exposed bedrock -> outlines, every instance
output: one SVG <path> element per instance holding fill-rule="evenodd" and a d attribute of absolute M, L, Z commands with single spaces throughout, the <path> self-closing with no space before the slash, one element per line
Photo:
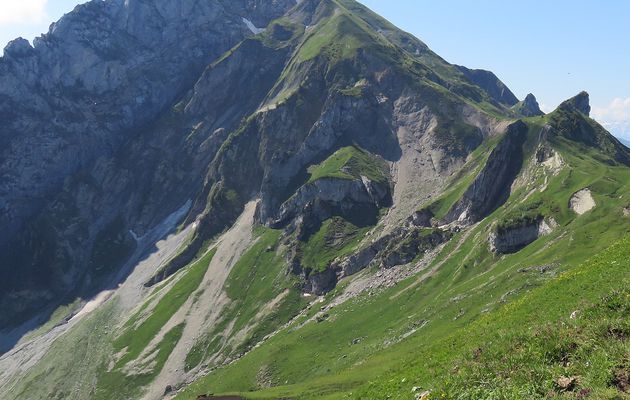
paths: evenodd
<path fill-rule="evenodd" d="M 320 223 L 331 217 L 333 212 L 337 212 L 341 215 L 351 218 L 353 213 L 362 209 L 371 209 L 377 212 L 381 208 L 391 205 L 391 197 L 389 184 L 375 182 L 365 177 L 361 179 L 347 179 L 325 178 L 319 179 L 302 187 L 288 200 L 280 207 L 277 218 L 273 221 L 272 226 L 281 226 L 292 220 L 295 224 L 294 228 L 300 229 L 300 225 L 308 221 L 312 223 Z M 375 215 L 365 215 L 364 218 L 373 219 Z M 365 221 L 362 225 L 370 222 L 374 223 L 377 221 Z"/>
<path fill-rule="evenodd" d="M 303 288 L 305 292 L 321 295 L 326 293 L 335 287 L 339 279 L 353 275 L 371 266 L 383 269 L 387 269 L 412 262 L 421 258 L 424 253 L 449 240 L 452 236 L 452 232 L 438 229 L 430 229 L 414 227 L 399 228 L 380 238 L 351 255 L 335 260 L 323 272 L 316 272 L 305 270 L 299 265 L 299 261 L 294 260 L 292 267 L 294 273 L 301 275 L 305 282 Z"/>
<path fill-rule="evenodd" d="M 517 252 L 535 241 L 542 236 L 550 234 L 556 226 L 556 222 L 552 219 L 548 221 L 541 217 L 533 219 L 520 221 L 509 227 L 501 227 L 494 230 L 489 237 L 490 250 L 495 253 L 500 254 L 509 254 Z"/>
<path fill-rule="evenodd" d="M 217 121 L 200 121 L 175 106 L 188 93 L 206 66 L 232 47 L 253 34 L 241 18 L 245 17 L 261 28 L 296 4 L 294 0 L 222 0 L 202 2 L 191 0 L 124 1 L 107 0 L 84 3 L 51 26 L 49 33 L 35 40 L 32 48 L 24 39 L 11 42 L 0 62 L 0 258 L 0 279 L 7 287 L 0 295 L 0 330 L 44 311 L 42 305 L 51 306 L 78 296 L 90 296 L 92 289 L 101 290 L 117 272 L 135 246 L 134 236 L 141 237 L 196 194 L 203 174 L 225 137 L 225 129 L 231 129 L 233 120 L 240 121 L 243 115 L 223 112 L 221 124 L 208 131 Z M 245 80 L 261 78 L 251 72 L 232 83 L 251 87 Z M 241 104 L 243 113 L 253 112 L 257 105 Z M 226 107 L 232 106 L 233 98 L 223 98 Z M 259 99 L 252 89 L 248 98 Z"/>
<path fill-rule="evenodd" d="M 512 184 L 520 171 L 523 163 L 523 145 L 526 139 L 528 130 L 527 125 L 521 121 L 517 121 L 509 126 L 503 138 L 491 153 L 483 169 L 466 191 L 460 200 L 454 205 L 445 218 L 446 222 L 459 221 L 465 223 L 472 223 L 480 221 L 502 205 L 509 197 Z"/>

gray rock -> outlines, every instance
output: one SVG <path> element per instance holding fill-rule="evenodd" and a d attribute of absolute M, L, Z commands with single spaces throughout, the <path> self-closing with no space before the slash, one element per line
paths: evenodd
<path fill-rule="evenodd" d="M 173 111 L 175 105 L 193 86 L 205 68 L 227 50 L 252 34 L 241 18 L 246 17 L 258 26 L 265 26 L 295 5 L 294 0 L 217 0 L 200 2 L 193 0 L 161 0 L 149 2 L 137 0 L 98 0 L 83 4 L 52 25 L 48 33 L 35 40 L 33 48 L 23 38 L 11 42 L 0 61 L 0 175 L 0 278 L 7 289 L 0 294 L 0 329 L 27 318 L 44 304 L 52 305 L 72 291 L 95 291 L 124 261 L 123 247 L 133 246 L 130 230 L 141 236 L 195 195 L 200 183 L 192 175 L 201 176 L 226 137 L 217 128 L 230 127 L 242 118 L 242 114 L 224 116 L 223 123 L 210 131 L 197 129 L 195 138 L 181 134 L 193 130 L 194 116 Z M 119 260 L 95 260 L 99 242 L 119 241 Z M 253 112 L 257 105 L 242 108 L 242 113 Z"/>
<path fill-rule="evenodd" d="M 517 252 L 535 241 L 542 236 L 550 234 L 556 225 L 555 221 L 552 220 L 548 223 L 544 218 L 540 217 L 539 219 L 522 224 L 518 224 L 507 229 L 497 230 L 493 231 L 489 236 L 490 250 L 495 253 L 502 254 L 508 254 Z"/>
<path fill-rule="evenodd" d="M 571 99 L 567 100 L 560 105 L 560 107 L 568 107 L 574 109 L 587 116 L 591 115 L 590 114 L 591 108 L 590 104 L 589 95 L 586 91 L 583 91 Z"/>
<path fill-rule="evenodd" d="M 513 108 L 516 113 L 524 117 L 531 117 L 545 115 L 540 109 L 538 102 L 534 95 L 530 93 L 526 97 L 525 99 L 514 106 Z"/>
<path fill-rule="evenodd" d="M 33 54 L 33 49 L 29 42 L 25 39 L 20 37 L 8 43 L 4 50 L 4 54 L 9 57 L 18 58 L 24 57 Z"/>
<path fill-rule="evenodd" d="M 464 223 L 476 222 L 484 218 L 506 201 L 509 196 L 512 183 L 521 169 L 523 161 L 523 145 L 526 139 L 528 128 L 522 121 L 517 121 L 508 127 L 503 138 L 491 153 L 484 168 L 466 191 L 462 197 L 451 209 L 445 218 L 446 223 L 457 221 Z"/>
<path fill-rule="evenodd" d="M 277 218 L 271 225 L 278 226 L 295 219 L 300 214 L 304 214 L 304 210 L 311 208 L 310 214 L 320 214 L 318 221 L 320 222 L 330 217 L 323 209 L 312 209 L 314 205 L 326 204 L 342 212 L 348 211 L 360 204 L 370 205 L 377 209 L 389 204 L 391 197 L 388 183 L 380 184 L 364 177 L 360 179 L 345 179 L 325 178 L 319 179 L 302 187 L 288 200 L 280 207 Z"/>

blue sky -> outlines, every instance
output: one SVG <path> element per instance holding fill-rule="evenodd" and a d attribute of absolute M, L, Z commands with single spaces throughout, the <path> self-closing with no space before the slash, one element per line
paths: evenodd
<path fill-rule="evenodd" d="M 474 68 L 492 69 L 521 99 L 529 92 L 535 93 L 545 111 L 550 111 L 563 100 L 585 89 L 590 93 L 594 117 L 607 126 L 613 133 L 630 139 L 630 27 L 630 0 L 543 0 L 521 1 L 491 0 L 360 0 L 401 28 L 415 35 L 448 61 Z M 0 47 L 19 35 L 30 40 L 48 29 L 49 24 L 84 0 L 2 0 L 0 7 Z"/>

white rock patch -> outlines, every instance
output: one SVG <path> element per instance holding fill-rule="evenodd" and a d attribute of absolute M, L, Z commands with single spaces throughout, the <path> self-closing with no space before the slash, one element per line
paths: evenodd
<path fill-rule="evenodd" d="M 579 191 L 573 195 L 570 201 L 570 208 L 579 215 L 582 215 L 596 207 L 596 203 L 592 196 L 591 191 L 587 188 Z"/>
<path fill-rule="evenodd" d="M 100 293 L 95 297 L 86 303 L 85 306 L 69 321 L 73 321 L 79 319 L 85 315 L 90 313 L 99 307 L 104 303 L 114 294 L 115 290 L 107 290 L 109 291 L 104 291 Z"/>
<path fill-rule="evenodd" d="M 543 165 L 553 171 L 554 175 L 556 175 L 562 168 L 564 163 L 563 162 L 562 158 L 557 152 L 553 151 L 553 155 L 541 163 L 543 164 Z"/>

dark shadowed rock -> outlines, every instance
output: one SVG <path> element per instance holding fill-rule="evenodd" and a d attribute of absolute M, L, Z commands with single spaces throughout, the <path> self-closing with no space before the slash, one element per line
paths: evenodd
<path fill-rule="evenodd" d="M 484 168 L 457 203 L 451 209 L 445 218 L 446 222 L 460 221 L 465 223 L 480 221 L 504 203 L 509 196 L 512 183 L 521 169 L 523 162 L 523 145 L 526 139 L 528 128 L 522 121 L 517 121 L 508 127 L 503 138 L 491 153 Z"/>
<path fill-rule="evenodd" d="M 519 221 L 511 226 L 496 228 L 490 235 L 489 239 L 491 251 L 500 254 L 508 254 L 517 252 L 535 241 L 540 237 L 549 234 L 556 225 L 555 221 L 547 222 L 542 216 L 528 220 Z"/>
<path fill-rule="evenodd" d="M 23 57 L 32 54 L 33 49 L 28 40 L 24 39 L 20 37 L 8 43 L 6 47 L 4 48 L 4 52 L 5 56 L 17 58 Z"/>

